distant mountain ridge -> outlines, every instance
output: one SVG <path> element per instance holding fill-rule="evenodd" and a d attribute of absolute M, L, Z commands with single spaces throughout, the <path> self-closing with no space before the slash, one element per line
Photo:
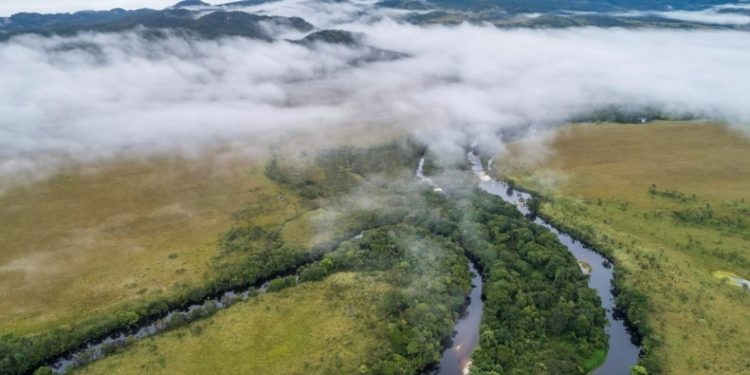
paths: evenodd
<path fill-rule="evenodd" d="M 163 10 L 143 9 L 132 10 L 116 9 L 108 11 L 86 11 L 56 14 L 19 13 L 7 18 L 0 18 L 0 41 L 21 34 L 55 35 L 68 36 L 87 31 L 98 32 L 118 32 L 132 30 L 140 30 L 145 32 L 144 37 L 165 37 L 164 31 L 170 30 L 176 33 L 187 33 L 205 38 L 218 38 L 228 36 L 237 36 L 269 41 L 278 40 L 280 35 L 272 35 L 274 29 L 280 27 L 308 34 L 300 39 L 286 41 L 310 48 L 320 44 L 336 45 L 361 48 L 363 53 L 352 58 L 349 63 L 355 65 L 368 62 L 397 59 L 406 56 L 398 52 L 385 50 L 369 46 L 364 43 L 364 35 L 343 30 L 315 30 L 314 26 L 299 17 L 287 17 L 260 15 L 246 12 L 230 10 L 235 6 L 244 6 L 249 3 L 257 4 L 265 0 L 251 0 L 231 3 L 216 7 L 199 0 L 185 0 Z M 72 43 L 61 48 L 76 48 L 97 49 L 95 45 Z M 189 9 L 191 7 L 211 7 L 208 14 Z"/>
<path fill-rule="evenodd" d="M 696 29 L 727 29 L 750 30 L 750 20 L 744 24 L 736 21 L 726 22 L 719 15 L 726 14 L 737 16 L 750 16 L 750 9 L 736 4 L 749 4 L 738 0 L 530 0 L 382 0 L 376 4 L 382 7 L 403 9 L 413 11 L 403 18 L 408 22 L 418 24 L 455 24 L 466 22 L 481 24 L 491 24 L 499 28 L 540 28 L 597 27 Z"/>
<path fill-rule="evenodd" d="M 181 8 L 195 6 L 209 6 L 211 5 L 200 0 L 183 0 L 172 6 L 171 8 Z"/>
<path fill-rule="evenodd" d="M 383 0 L 379 4 L 383 6 L 411 9 L 424 9 L 441 8 L 459 10 L 478 11 L 494 9 L 513 14 L 522 13 L 546 13 L 564 11 L 599 12 L 632 11 L 696 10 L 705 9 L 719 5 L 734 2 L 725 0 L 566 0 L 562 1 L 558 0 Z"/>
<path fill-rule="evenodd" d="M 530 28 L 603 27 L 642 28 L 649 27 L 678 29 L 705 28 L 750 30 L 750 24 L 712 23 L 711 18 L 697 19 L 671 18 L 662 12 L 670 10 L 697 11 L 709 10 L 715 14 L 729 14 L 750 16 L 750 8 L 723 5 L 734 2 L 723 0 L 535 0 L 382 0 L 374 6 L 416 10 L 399 16 L 400 20 L 416 24 L 456 24 L 464 22 L 493 25 L 499 28 Z M 247 8 L 279 0 L 243 0 L 215 5 L 199 0 L 183 0 L 165 9 L 159 10 L 151 9 L 92 11 L 52 14 L 20 13 L 0 19 L 0 41 L 22 34 L 57 35 L 73 35 L 82 31 L 115 32 L 143 28 L 155 35 L 167 30 L 191 33 L 206 38 L 237 36 L 265 40 L 275 40 L 270 30 L 284 28 L 305 33 L 313 31 L 315 27 L 301 18 L 262 15 L 239 11 Z M 355 41 L 349 35 L 336 30 L 312 36 L 306 43 L 317 41 L 347 45 Z"/>
<path fill-rule="evenodd" d="M 302 32 L 313 31 L 313 26 L 301 18 L 259 15 L 245 12 L 232 11 L 230 5 L 219 6 L 216 11 L 203 15 L 185 8 L 197 6 L 211 6 L 199 0 L 185 0 L 163 10 L 145 9 L 130 10 L 114 9 L 107 11 L 81 11 L 73 13 L 46 14 L 34 13 L 20 13 L 4 18 L 0 18 L 0 40 L 5 40 L 15 35 L 30 33 L 44 35 L 72 35 L 84 31 L 107 32 L 119 32 L 141 27 L 152 29 L 172 29 L 193 32 L 203 37 L 210 38 L 225 36 L 239 36 L 265 40 L 273 39 L 266 26 L 282 26 Z"/>

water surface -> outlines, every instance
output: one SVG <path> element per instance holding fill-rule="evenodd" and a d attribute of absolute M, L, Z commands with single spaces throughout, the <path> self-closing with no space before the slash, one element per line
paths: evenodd
<path fill-rule="evenodd" d="M 451 339 L 450 347 L 444 351 L 438 369 L 437 374 L 442 375 L 449 375 L 468 374 L 468 370 L 471 363 L 471 355 L 479 340 L 479 329 L 481 321 L 484 304 L 481 298 L 483 285 L 481 277 L 474 264 L 470 262 L 470 270 L 472 274 L 472 289 L 468 298 L 468 303 L 455 325 L 454 330 L 454 334 Z"/>

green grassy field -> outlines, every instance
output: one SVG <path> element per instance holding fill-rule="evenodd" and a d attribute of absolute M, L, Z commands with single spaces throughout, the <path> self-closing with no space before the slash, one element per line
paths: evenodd
<path fill-rule="evenodd" d="M 170 294 L 175 284 L 195 284 L 210 276 L 212 259 L 216 254 L 216 240 L 233 222 L 231 214 L 243 205 L 254 205 L 259 213 L 252 218 L 259 224 L 270 227 L 296 215 L 297 205 L 295 198 L 268 181 L 263 174 L 262 161 L 246 159 L 233 154 L 217 152 L 193 159 L 162 158 L 144 162 L 121 162 L 72 171 L 35 185 L 13 189 L 0 196 L 0 249 L 0 331 L 25 335 L 78 322 L 97 314 L 106 314 L 113 306 L 154 294 Z"/>
<path fill-rule="evenodd" d="M 375 315 L 375 310 L 386 288 L 385 284 L 366 274 L 340 273 L 331 276 L 322 281 L 303 284 L 297 287 L 259 296 L 220 312 L 210 318 L 160 336 L 141 341 L 126 350 L 94 363 L 77 372 L 81 374 L 230 374 L 306 374 L 310 373 L 341 374 L 357 373 L 361 365 L 366 364 L 377 343 L 377 331 L 383 329 Z"/>
<path fill-rule="evenodd" d="M 311 207 L 301 207 L 299 197 L 267 178 L 264 167 L 273 153 L 308 155 L 333 144 L 369 145 L 384 142 L 400 134 L 401 130 L 362 124 L 341 132 L 325 129 L 315 133 L 270 137 L 262 142 L 240 142 L 236 145 L 209 148 L 185 157 L 171 154 L 103 161 L 69 166 L 58 174 L 40 182 L 13 187 L 0 194 L 0 333 L 27 336 L 75 325 L 85 320 L 120 313 L 124 304 L 138 304 L 141 300 L 154 297 L 167 298 L 181 289 L 200 286 L 216 276 L 216 268 L 234 260 L 225 256 L 218 262 L 217 239 L 235 224 L 258 226 L 270 231 L 283 225 L 284 231 L 297 236 L 295 245 L 306 248 L 316 244 L 309 239 L 325 240 L 330 236 L 309 222 L 298 219 Z"/>
<path fill-rule="evenodd" d="M 297 161 L 326 148 L 326 143 L 309 143 L 293 150 L 293 142 L 278 147 L 268 144 L 244 144 L 240 147 L 219 147 L 186 157 L 168 156 L 111 161 L 73 166 L 45 181 L 13 188 L 0 195 L 0 304 L 0 368 L 26 369 L 51 355 L 72 348 L 84 340 L 133 323 L 144 316 L 162 313 L 168 306 L 200 298 L 204 294 L 255 281 L 303 262 L 307 252 L 319 246 L 329 246 L 356 228 L 357 222 L 329 220 L 330 215 L 341 215 L 334 209 L 312 211 L 317 207 L 308 197 L 304 205 L 295 193 L 268 178 L 265 167 L 272 155 L 281 151 L 292 153 Z M 373 144 L 393 135 L 388 131 L 369 136 L 342 134 L 340 141 L 344 144 Z M 245 233 L 259 233 L 263 239 L 229 246 L 222 242 L 230 229 Z"/>
<path fill-rule="evenodd" d="M 632 316 L 648 335 L 644 342 L 647 355 L 643 362 L 651 371 L 672 374 L 740 374 L 750 372 L 750 358 L 746 355 L 750 342 L 750 293 L 717 277 L 727 272 L 750 279 L 750 140 L 743 134 L 717 124 L 699 123 L 659 122 L 646 125 L 586 124 L 569 126 L 542 140 L 542 153 L 539 140 L 517 142 L 495 165 L 497 174 L 545 197 L 540 212 L 559 225 L 576 232 L 615 260 L 619 283 L 629 296 Z M 634 302 L 633 296 L 645 296 L 645 302 Z"/>
<path fill-rule="evenodd" d="M 194 374 L 206 373 L 333 374 L 410 374 L 439 357 L 440 340 L 452 331 L 454 319 L 468 289 L 470 279 L 465 257 L 458 246 L 424 231 L 403 224 L 366 231 L 361 238 L 345 242 L 320 261 L 309 264 L 300 270 L 298 285 L 290 285 L 280 291 L 270 291 L 221 311 L 211 317 L 137 343 L 79 370 L 85 374 L 177 373 Z"/>

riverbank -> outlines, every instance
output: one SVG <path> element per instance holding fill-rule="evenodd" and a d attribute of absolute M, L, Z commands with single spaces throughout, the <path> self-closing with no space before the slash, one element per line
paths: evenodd
<path fill-rule="evenodd" d="M 143 341 L 83 368 L 78 374 L 180 373 L 185 374 L 214 373 L 282 373 L 299 374 L 307 372 L 356 373 L 367 360 L 368 353 L 377 349 L 376 330 L 384 327 L 359 317 L 375 314 L 370 298 L 381 298 L 387 286 L 374 276 L 340 273 L 321 281 L 303 284 L 277 292 L 258 296 L 221 311 L 209 318 Z M 332 301 L 332 292 L 337 300 Z"/>
<path fill-rule="evenodd" d="M 537 192 L 541 197 L 538 212 L 557 226 L 592 244 L 616 263 L 617 300 L 630 320 L 644 336 L 642 365 L 653 373 L 742 373 L 748 364 L 740 350 L 726 349 L 747 347 L 750 323 L 744 313 L 750 305 L 750 298 L 738 286 L 720 282 L 712 273 L 727 270 L 741 276 L 750 273 L 750 243 L 744 214 L 750 197 L 750 167 L 741 160 L 750 160 L 750 140 L 717 124 L 693 123 L 655 123 L 647 125 L 576 125 L 547 136 L 544 148 L 549 155 L 531 161 L 524 154 L 528 148 L 521 141 L 511 146 L 507 157 L 497 159 L 494 170 L 521 188 Z"/>
<path fill-rule="evenodd" d="M 484 303 L 482 299 L 483 283 L 482 277 L 476 267 L 474 260 L 470 260 L 469 265 L 470 272 L 472 276 L 472 288 L 468 296 L 466 306 L 462 307 L 459 317 L 454 326 L 452 335 L 447 339 L 449 345 L 444 350 L 439 362 L 437 371 L 432 371 L 428 369 L 425 374 L 445 375 L 468 374 L 471 367 L 471 355 L 479 342 L 480 326 L 482 318 Z"/>
<path fill-rule="evenodd" d="M 39 183 L 10 190 L 0 196 L 0 222 L 6 235 L 0 241 L 4 250 L 0 262 L 11 262 L 0 268 L 0 325 L 3 356 L 13 354 L 13 361 L 2 361 L 0 372 L 28 372 L 53 356 L 73 350 L 88 341 L 137 326 L 169 311 L 201 300 L 205 296 L 256 282 L 259 278 L 271 276 L 276 270 L 270 269 L 268 274 L 248 274 L 232 279 L 225 272 L 240 259 L 222 258 L 215 241 L 237 221 L 231 214 L 242 206 L 256 210 L 253 223 L 268 233 L 298 214 L 298 198 L 280 188 L 263 176 L 263 159 L 250 159 L 231 150 L 216 149 L 189 159 L 178 156 L 155 157 L 149 160 L 130 160 L 80 167 Z"/>
<path fill-rule="evenodd" d="M 426 231 L 404 225 L 396 225 L 368 231 L 344 243 L 321 261 L 305 267 L 300 271 L 300 285 L 291 285 L 277 292 L 260 295 L 221 311 L 206 320 L 195 322 L 171 332 L 141 341 L 81 370 L 85 374 L 112 373 L 128 374 L 143 368 L 159 373 L 202 373 L 206 368 L 218 372 L 261 373 L 350 373 L 381 374 L 398 369 L 412 373 L 424 366 L 439 353 L 440 340 L 452 330 L 454 316 L 462 304 L 469 285 L 469 269 L 457 272 L 467 262 L 459 247 Z M 197 355 L 204 352 L 215 353 L 209 357 Z M 409 273 L 404 268 L 404 264 L 410 264 Z"/>
<path fill-rule="evenodd" d="M 562 231 L 558 227 L 532 212 L 529 206 L 534 198 L 529 193 L 515 190 L 505 182 L 494 180 L 485 172 L 481 159 L 472 152 L 468 156 L 475 174 L 482 189 L 512 204 L 523 214 L 533 218 L 534 223 L 549 229 L 575 258 L 582 274 L 588 276 L 588 286 L 596 291 L 606 312 L 608 323 L 606 330 L 608 337 L 608 343 L 606 349 L 594 353 L 589 361 L 585 363 L 585 372 L 597 374 L 624 374 L 629 372 L 631 367 L 637 364 L 641 349 L 638 345 L 639 339 L 632 336 L 625 322 L 617 315 L 618 307 L 615 302 L 612 286 L 615 280 L 615 275 L 609 264 L 609 260 L 586 244 L 577 240 L 572 236 Z"/>

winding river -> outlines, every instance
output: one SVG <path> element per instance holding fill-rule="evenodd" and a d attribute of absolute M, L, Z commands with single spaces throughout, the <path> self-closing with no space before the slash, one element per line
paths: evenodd
<path fill-rule="evenodd" d="M 59 357 L 52 361 L 50 366 L 55 373 L 61 374 L 75 366 L 88 363 L 104 356 L 109 352 L 137 340 L 148 337 L 204 314 L 230 306 L 253 295 L 265 292 L 268 282 L 238 291 L 228 291 L 181 309 L 172 311 L 160 318 L 144 324 L 134 329 L 121 331 L 101 339 L 90 341 L 82 347 Z M 613 316 L 614 304 L 614 297 L 611 290 L 613 272 L 605 258 L 568 235 L 559 231 L 541 218 L 537 217 L 534 222 L 550 229 L 575 257 L 580 262 L 590 265 L 589 286 L 597 291 L 606 310 L 609 324 L 606 330 L 609 336 L 609 349 L 605 362 L 593 373 L 597 375 L 625 375 L 638 359 L 640 348 L 633 343 L 623 321 Z M 479 340 L 479 329 L 484 305 L 481 298 L 483 285 L 481 277 L 471 261 L 469 265 L 472 276 L 472 289 L 468 297 L 468 303 L 456 323 L 449 347 L 444 351 L 438 368 L 432 372 L 441 375 L 459 375 L 468 373 L 471 363 L 471 355 Z M 529 194 L 512 190 L 507 184 L 493 179 L 486 173 L 479 157 L 471 152 L 468 156 L 473 172 L 479 180 L 479 187 L 489 193 L 495 195 L 512 204 L 523 214 L 530 213 L 525 203 L 531 198 Z M 437 184 L 423 173 L 424 159 L 422 157 L 416 173 L 417 177 L 429 185 L 436 191 L 444 191 Z"/>
<path fill-rule="evenodd" d="M 457 321 L 454 328 L 454 332 L 450 342 L 450 347 L 444 351 L 436 373 L 442 375 L 447 375 L 468 374 L 471 361 L 471 354 L 478 343 L 479 339 L 479 329 L 481 321 L 484 304 L 481 298 L 483 284 L 482 279 L 473 262 L 468 263 L 472 274 L 472 289 L 468 298 L 468 303 Z"/>
<path fill-rule="evenodd" d="M 605 331 L 609 337 L 609 349 L 604 363 L 594 371 L 594 375 L 625 375 L 629 373 L 629 368 L 637 363 L 641 349 L 635 344 L 623 321 L 614 316 L 615 303 L 612 290 L 613 270 L 609 262 L 601 255 L 573 238 L 569 235 L 558 230 L 541 218 L 537 217 L 534 222 L 551 230 L 579 262 L 590 265 L 589 286 L 597 292 L 605 309 L 609 324 Z M 479 180 L 479 187 L 489 193 L 495 195 L 512 204 L 523 214 L 529 214 L 529 210 L 525 204 L 531 198 L 530 194 L 514 190 L 506 183 L 492 179 L 485 171 L 480 158 L 471 151 L 468 155 L 474 173 Z"/>

